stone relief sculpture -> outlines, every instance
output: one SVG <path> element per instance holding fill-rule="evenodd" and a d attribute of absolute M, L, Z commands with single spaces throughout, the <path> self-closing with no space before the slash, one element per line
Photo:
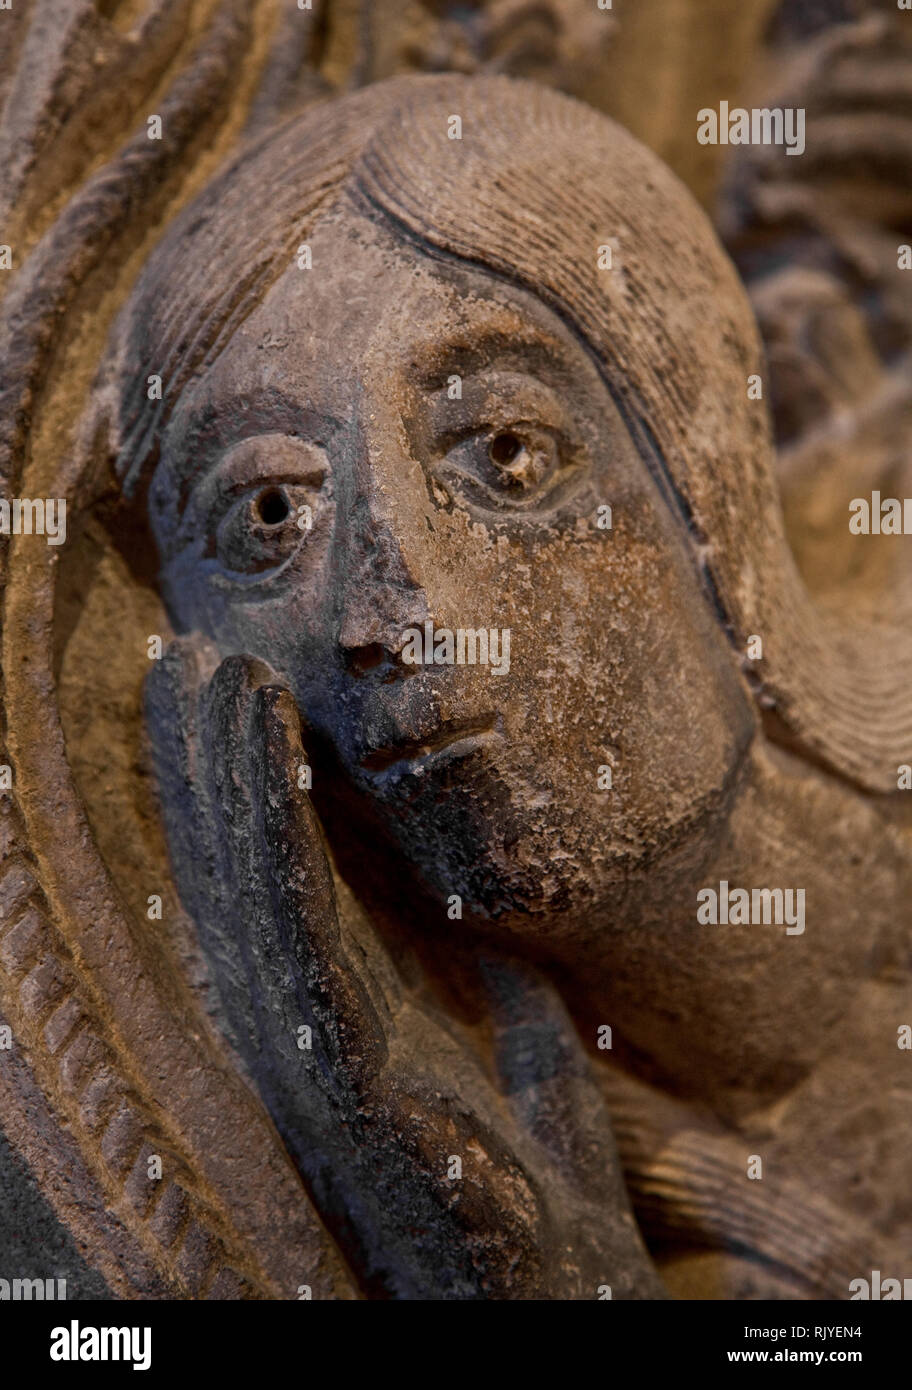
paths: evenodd
<path fill-rule="evenodd" d="M 119 1297 L 493 1299 L 851 1297 L 851 1282 L 878 1268 L 901 1276 L 908 1246 L 910 816 L 902 772 L 912 761 L 905 539 L 862 540 L 845 522 L 858 494 L 902 495 L 907 472 L 909 299 L 896 253 L 909 216 L 895 173 L 907 167 L 903 34 L 853 9 L 798 24 L 757 5 L 739 20 L 744 68 L 765 79 L 758 37 L 788 106 L 808 109 L 807 162 L 746 148 L 723 171 L 718 216 L 734 265 L 692 191 L 592 96 L 627 43 L 622 18 L 565 3 L 524 19 L 509 5 L 350 20 L 235 6 L 150 6 L 141 39 L 113 12 L 95 59 L 146 84 L 188 50 L 148 132 L 98 167 L 107 98 L 82 92 L 85 125 L 8 116 L 11 282 L 3 301 L 5 494 L 68 499 L 65 545 L 11 536 L 4 587 L 5 814 L 0 986 L 0 1111 L 12 1208 L 40 1241 L 63 1239 L 74 1286 Z M 845 173 L 831 111 L 868 100 L 887 89 L 890 162 L 876 164 L 864 216 L 851 201 L 865 130 Z M 15 82 L 37 92 L 27 59 L 48 13 L 38 4 L 17 38 Z M 715 169 L 697 148 L 678 168 L 704 199 Z M 86 40 L 101 22 L 75 4 L 67 15 Z"/>

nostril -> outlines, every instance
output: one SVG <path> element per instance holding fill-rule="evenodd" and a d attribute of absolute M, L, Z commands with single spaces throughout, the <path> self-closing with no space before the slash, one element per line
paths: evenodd
<path fill-rule="evenodd" d="M 380 643 L 372 643 L 343 649 L 343 661 L 349 674 L 359 677 L 371 672 L 384 683 L 396 682 L 403 677 L 416 674 L 419 668 L 404 661 L 401 654 Z"/>
<path fill-rule="evenodd" d="M 353 675 L 360 675 L 381 665 L 386 662 L 390 655 L 385 647 L 379 643 L 371 643 L 366 645 L 348 649 L 344 653 L 344 659 L 347 670 Z"/>

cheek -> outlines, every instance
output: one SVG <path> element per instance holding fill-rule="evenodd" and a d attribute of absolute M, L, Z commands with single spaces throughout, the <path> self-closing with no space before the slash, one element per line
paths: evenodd
<path fill-rule="evenodd" d="M 721 788 L 742 755 L 753 726 L 730 648 L 688 569 L 650 544 L 616 536 L 604 543 L 551 546 L 527 583 L 510 582 L 505 597 L 515 608 L 510 693 L 517 703 L 509 722 L 518 754 L 524 747 L 529 764 L 536 763 L 554 789 L 571 798 L 597 787 L 600 768 L 611 767 L 614 795 L 599 814 L 629 820 L 682 819 L 699 798 Z"/>
<path fill-rule="evenodd" d="M 303 664 L 311 670 L 319 653 L 325 661 L 325 635 L 329 626 L 328 610 L 331 582 L 332 507 L 318 514 L 316 523 L 288 565 L 276 576 L 248 583 L 236 582 L 198 567 L 173 573 L 169 586 L 170 606 L 185 626 L 205 632 L 214 642 L 223 656 L 243 652 L 260 658 L 292 678 Z"/>
<path fill-rule="evenodd" d="M 267 663 L 286 679 L 297 690 L 302 672 L 321 672 L 327 669 L 322 633 L 310 607 L 301 601 L 301 595 L 291 587 L 258 602 L 234 590 L 226 592 L 222 586 L 212 587 L 197 612 L 194 627 L 209 636 L 223 659 L 234 654 L 249 655 Z"/>
<path fill-rule="evenodd" d="M 647 582 L 632 596 L 624 618 L 606 627 L 603 642 L 612 655 L 606 678 L 611 682 L 610 698 L 602 703 L 611 729 L 618 769 L 613 781 L 619 795 L 610 808 L 634 824 L 665 829 L 694 815 L 699 805 L 718 799 L 744 754 L 754 728 L 751 709 L 738 678 L 734 655 L 696 583 L 669 563 L 656 564 Z"/>

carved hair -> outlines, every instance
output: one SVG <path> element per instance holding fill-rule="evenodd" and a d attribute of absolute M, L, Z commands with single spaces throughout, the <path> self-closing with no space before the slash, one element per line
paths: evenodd
<path fill-rule="evenodd" d="M 747 376 L 763 370 L 762 349 L 747 298 L 708 221 L 681 183 L 646 149 L 609 119 L 558 93 L 507 79 L 446 76 L 397 79 L 303 114 L 247 152 L 179 217 L 151 258 L 118 322 L 106 382 L 118 471 L 132 495 L 155 461 L 162 429 L 188 381 L 211 364 L 291 260 L 317 219 L 342 195 L 385 219 L 428 254 L 467 261 L 530 290 L 562 317 L 591 353 L 666 501 L 687 535 L 705 590 L 766 715 L 768 733 L 870 791 L 895 791 L 897 763 L 912 760 L 912 712 L 905 694 L 912 676 L 911 644 L 888 630 L 851 630 L 814 607 L 797 572 L 784 532 L 765 405 L 747 397 Z M 763 636 L 764 660 L 756 665 L 743 655 L 749 634 Z M 163 377 L 164 400 L 146 399 L 146 379 L 153 372 Z M 447 138 L 450 115 L 462 117 L 462 139 Z M 612 246 L 612 269 L 599 268 L 599 247 Z"/>

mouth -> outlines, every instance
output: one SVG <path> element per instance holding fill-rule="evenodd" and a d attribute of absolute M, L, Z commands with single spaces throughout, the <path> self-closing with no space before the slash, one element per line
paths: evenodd
<path fill-rule="evenodd" d="M 468 724 L 443 726 L 434 736 L 420 740 L 408 741 L 373 750 L 361 760 L 360 766 L 374 780 L 385 780 L 406 775 L 420 775 L 432 769 L 467 756 L 490 744 L 502 741 L 502 734 L 498 728 L 499 720 L 491 717 Z"/>

